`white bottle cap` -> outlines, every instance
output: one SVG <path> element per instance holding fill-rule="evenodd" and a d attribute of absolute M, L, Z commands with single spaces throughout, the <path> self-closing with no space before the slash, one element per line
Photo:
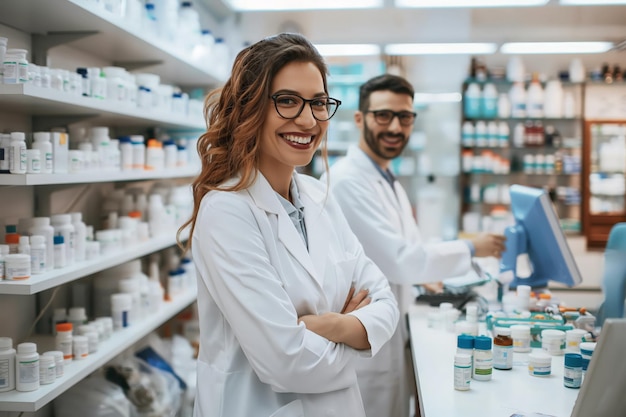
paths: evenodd
<path fill-rule="evenodd" d="M 0 337 L 0 350 L 3 350 L 12 349 L 13 345 L 12 338 L 8 337 Z"/>
<path fill-rule="evenodd" d="M 23 353 L 36 353 L 37 351 L 37 345 L 34 343 L 29 342 L 25 342 L 18 345 L 17 348 L 18 353 L 22 354 Z"/>
<path fill-rule="evenodd" d="M 45 242 L 45 237 L 40 235 L 32 235 L 34 236 L 30 236 L 30 244 L 33 245 L 37 245 L 44 244 Z"/>
<path fill-rule="evenodd" d="M 35 141 L 49 141 L 51 140 L 50 133 L 51 132 L 34 132 L 33 135 Z"/>
<path fill-rule="evenodd" d="M 25 140 L 25 133 L 23 132 L 12 132 L 10 133 L 12 141 L 13 140 Z"/>

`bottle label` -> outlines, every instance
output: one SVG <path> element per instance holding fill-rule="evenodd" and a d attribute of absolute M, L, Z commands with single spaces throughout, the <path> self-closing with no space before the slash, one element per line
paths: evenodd
<path fill-rule="evenodd" d="M 471 378 L 471 366 L 469 365 L 465 366 L 464 364 L 463 366 L 455 364 L 454 367 L 454 388 L 458 390 L 468 390 L 470 386 Z"/>
<path fill-rule="evenodd" d="M 9 359 L 1 359 L 0 362 L 0 389 L 8 388 L 10 383 L 9 379 L 10 371 L 10 363 Z"/>
<path fill-rule="evenodd" d="M 492 375 L 493 362 L 493 358 L 477 358 L 475 355 L 474 359 L 474 363 L 473 374 L 476 376 L 482 376 L 484 377 Z"/>
<path fill-rule="evenodd" d="M 18 380 L 22 383 L 29 383 L 38 382 L 40 374 L 39 369 L 39 359 L 28 361 L 19 361 L 18 366 Z"/>
<path fill-rule="evenodd" d="M 512 365 L 513 357 L 512 346 L 502 346 L 494 345 L 493 350 L 493 367 L 497 369 L 511 369 Z"/>

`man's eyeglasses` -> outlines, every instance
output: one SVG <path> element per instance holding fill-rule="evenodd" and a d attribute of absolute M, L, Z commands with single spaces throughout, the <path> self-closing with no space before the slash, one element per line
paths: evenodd
<path fill-rule="evenodd" d="M 319 97 L 311 99 L 305 99 L 299 95 L 291 94 L 275 94 L 270 97 L 273 101 L 277 112 L 283 119 L 294 119 L 299 117 L 304 108 L 307 103 L 310 105 L 313 117 L 319 121 L 326 121 L 333 117 L 342 101 L 328 97 Z"/>
<path fill-rule="evenodd" d="M 380 125 L 389 125 L 392 121 L 397 116 L 399 121 L 402 126 L 409 126 L 413 124 L 418 113 L 406 111 L 395 112 L 390 110 L 368 110 L 364 113 L 372 113 L 376 122 Z"/>

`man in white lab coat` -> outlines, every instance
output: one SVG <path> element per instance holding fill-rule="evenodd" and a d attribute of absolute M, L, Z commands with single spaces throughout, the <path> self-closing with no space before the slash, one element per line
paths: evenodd
<path fill-rule="evenodd" d="M 331 167 L 328 177 L 332 193 L 338 201 L 351 227 L 363 245 L 365 252 L 385 274 L 396 297 L 403 318 L 413 300 L 413 286 L 465 274 L 471 267 L 471 256 L 499 256 L 504 249 L 504 236 L 481 235 L 471 241 L 459 240 L 427 245 L 423 243 L 406 192 L 389 170 L 391 160 L 399 156 L 407 144 L 416 115 L 413 109 L 414 89 L 408 81 L 401 77 L 386 74 L 372 79 L 360 87 L 359 108 L 354 117 L 361 134 L 358 145 L 350 148 L 346 157 L 338 161 Z M 359 384 L 368 417 L 407 417 L 411 395 L 414 390 L 414 378 L 407 348 L 408 333 L 402 317 L 400 323 L 392 339 L 379 353 L 375 360 L 361 361 L 357 366 Z"/>

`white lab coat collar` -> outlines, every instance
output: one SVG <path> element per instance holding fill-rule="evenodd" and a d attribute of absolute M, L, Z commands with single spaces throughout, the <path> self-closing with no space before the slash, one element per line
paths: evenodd
<path fill-rule="evenodd" d="M 301 179 L 300 174 L 294 173 L 292 177 L 296 182 L 304 207 L 304 215 L 309 243 L 308 251 L 302 239 L 269 183 L 259 171 L 256 179 L 247 190 L 254 203 L 261 209 L 270 214 L 277 216 L 277 223 L 278 239 L 290 253 L 309 273 L 322 288 L 323 278 L 326 265 L 328 246 L 328 235 L 331 227 L 329 219 L 323 213 L 325 194 Z"/>
<path fill-rule="evenodd" d="M 405 193 L 398 185 L 397 180 L 394 184 L 394 188 L 392 189 L 389 183 L 381 174 L 374 165 L 374 163 L 366 153 L 356 145 L 353 145 L 348 148 L 347 155 L 351 160 L 366 177 L 370 181 L 377 183 L 379 186 L 381 191 L 384 195 L 385 200 L 394 205 L 395 209 L 399 210 L 403 210 L 404 208 L 402 203 L 398 197 L 399 193 Z M 403 218 L 403 228 L 408 227 Z"/>

